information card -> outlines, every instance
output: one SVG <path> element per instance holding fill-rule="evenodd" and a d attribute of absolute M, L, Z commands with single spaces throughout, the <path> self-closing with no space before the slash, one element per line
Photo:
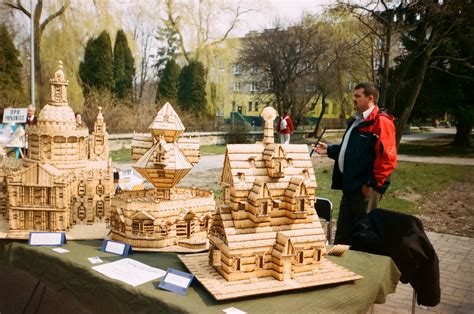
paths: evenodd
<path fill-rule="evenodd" d="M 194 277 L 193 275 L 188 273 L 177 270 L 169 267 L 164 277 L 159 284 L 159 288 L 171 291 L 182 295 L 186 295 L 188 289 Z"/>
<path fill-rule="evenodd" d="M 92 269 L 108 277 L 121 281 L 134 287 L 153 280 L 164 276 L 166 273 L 165 271 L 160 269 L 151 267 L 147 265 L 129 258 L 125 258 L 118 261 L 112 262 L 97 266 L 92 267 Z"/>
<path fill-rule="evenodd" d="M 62 246 L 65 242 L 65 234 L 62 232 L 31 232 L 29 235 L 29 245 L 36 246 Z"/>
<path fill-rule="evenodd" d="M 109 240 L 104 240 L 101 249 L 101 251 L 115 254 L 119 255 L 126 256 L 131 253 L 131 246 L 128 244 L 120 242 Z"/>

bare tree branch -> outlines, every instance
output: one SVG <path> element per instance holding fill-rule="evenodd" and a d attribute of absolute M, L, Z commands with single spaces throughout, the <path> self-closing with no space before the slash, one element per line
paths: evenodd
<path fill-rule="evenodd" d="M 40 27 L 40 32 L 42 33 L 47 25 L 49 23 L 56 18 L 62 15 L 69 6 L 69 0 L 66 0 L 60 9 L 46 18 L 41 24 Z"/>
<path fill-rule="evenodd" d="M 23 6 L 20 0 L 17 0 L 16 5 L 11 3 L 4 3 L 4 5 L 13 9 L 14 9 L 18 10 L 22 12 L 29 18 L 31 18 L 31 13 L 23 7 Z"/>

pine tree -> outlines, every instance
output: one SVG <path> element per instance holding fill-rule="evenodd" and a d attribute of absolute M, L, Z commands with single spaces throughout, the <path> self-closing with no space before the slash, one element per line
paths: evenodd
<path fill-rule="evenodd" d="M 119 99 L 131 98 L 133 83 L 133 78 L 135 74 L 134 61 L 130 48 L 129 48 L 126 36 L 123 30 L 118 30 L 117 33 L 114 48 L 113 75 L 114 73 L 114 92 Z"/>
<path fill-rule="evenodd" d="M 15 47 L 5 25 L 1 25 L 0 28 L 0 42 L 2 43 L 0 46 L 0 104 L 13 104 L 12 102 L 18 103 L 24 95 L 22 89 L 20 72 L 22 65 L 18 59 L 19 53 Z"/>
<path fill-rule="evenodd" d="M 104 89 L 111 91 L 114 85 L 113 82 L 113 65 L 111 39 L 109 35 L 105 30 L 96 38 L 89 39 L 86 45 L 84 58 L 79 67 L 79 74 L 81 79 L 84 84 L 84 93 L 87 95 L 90 90 L 93 89 L 99 90 Z"/>
<path fill-rule="evenodd" d="M 191 60 L 189 64 L 183 67 L 179 76 L 178 93 L 178 102 L 182 109 L 197 112 L 205 112 L 207 104 L 206 99 L 206 80 L 205 78 L 206 72 L 202 63 L 196 60 Z"/>
<path fill-rule="evenodd" d="M 157 102 L 169 102 L 173 104 L 176 104 L 178 92 L 178 82 L 181 69 L 174 59 L 170 59 L 167 63 L 159 78 L 156 99 Z"/>

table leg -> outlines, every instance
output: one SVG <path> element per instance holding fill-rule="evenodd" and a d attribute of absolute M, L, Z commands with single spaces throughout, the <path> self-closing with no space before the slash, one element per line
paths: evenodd
<path fill-rule="evenodd" d="M 29 297 L 22 310 L 22 314 L 25 314 L 31 303 L 37 290 L 41 283 L 38 279 Z M 36 307 L 34 313 L 37 313 L 41 304 L 47 287 L 44 284 L 44 286 L 41 293 Z"/>

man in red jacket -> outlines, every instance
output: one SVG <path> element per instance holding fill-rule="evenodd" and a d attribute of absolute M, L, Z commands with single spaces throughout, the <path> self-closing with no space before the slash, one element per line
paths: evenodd
<path fill-rule="evenodd" d="M 291 119 L 286 110 L 280 118 L 277 127 L 277 131 L 280 137 L 280 143 L 283 144 L 289 144 L 290 142 L 290 136 L 293 132 L 294 131 L 294 127 Z"/>
<path fill-rule="evenodd" d="M 376 103 L 378 96 L 378 91 L 373 83 L 361 83 L 354 88 L 354 108 L 356 112 L 355 118 L 350 120 L 346 131 L 340 144 L 336 145 L 329 145 L 322 143 L 313 148 L 316 152 L 335 160 L 333 175 L 332 188 L 342 190 L 343 194 L 341 202 L 335 239 L 336 244 L 348 243 L 354 226 L 361 219 L 373 209 L 377 207 L 382 196 L 390 183 L 390 176 L 396 165 L 397 160 L 395 130 L 392 116 L 380 110 Z"/>

